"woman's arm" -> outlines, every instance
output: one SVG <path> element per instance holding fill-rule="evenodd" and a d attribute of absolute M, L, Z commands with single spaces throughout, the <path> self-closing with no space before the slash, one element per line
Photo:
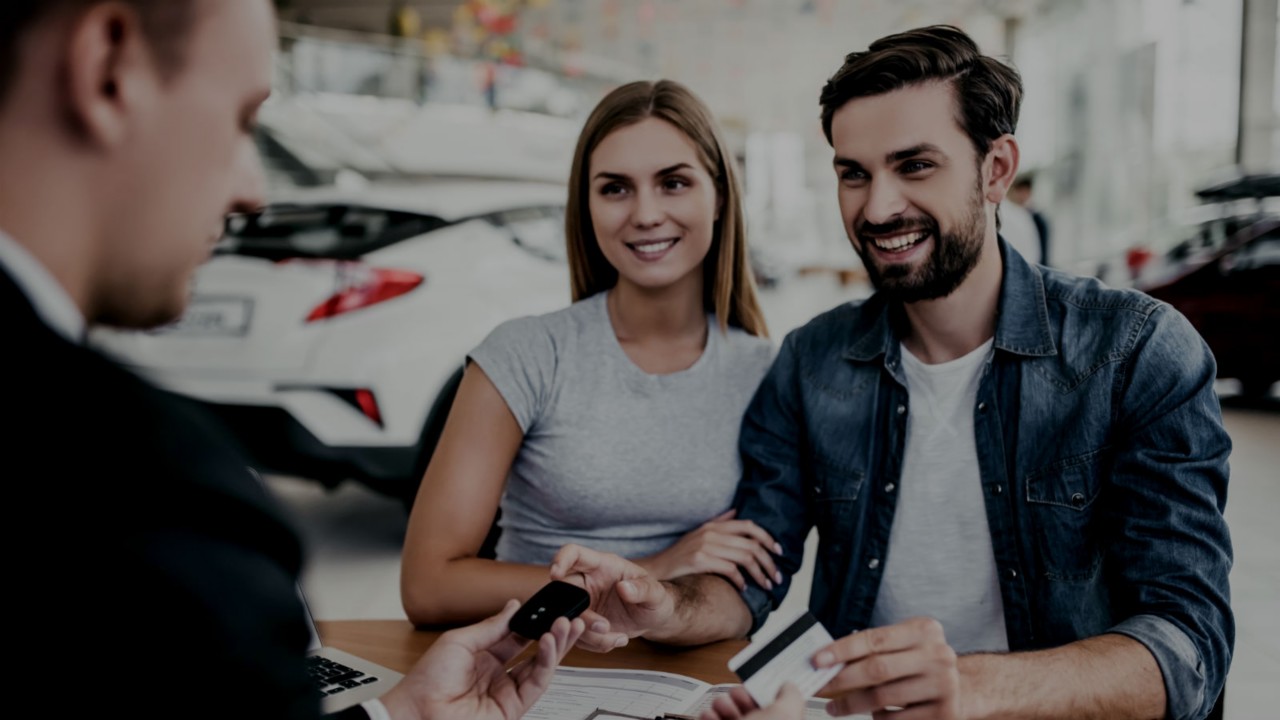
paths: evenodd
<path fill-rule="evenodd" d="M 523 441 L 523 432 L 502 396 L 480 367 L 472 362 L 466 370 L 440 440 L 423 479 L 410 518 L 402 557 L 401 578 L 401 599 L 409 620 L 417 625 L 473 622 L 501 611 L 510 598 L 525 600 L 550 579 L 546 567 L 497 562 L 476 557 L 495 517 L 508 472 Z"/>

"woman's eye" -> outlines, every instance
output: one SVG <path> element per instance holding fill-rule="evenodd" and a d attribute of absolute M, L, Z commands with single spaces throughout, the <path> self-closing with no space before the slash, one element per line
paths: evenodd
<path fill-rule="evenodd" d="M 619 194 L 625 190 L 620 183 L 610 183 L 600 187 L 599 191 L 601 195 L 612 195 Z"/>
<path fill-rule="evenodd" d="M 684 188 L 689 186 L 690 184 L 686 179 L 678 177 L 665 178 L 663 182 L 664 187 L 670 190 L 675 190 Z"/>

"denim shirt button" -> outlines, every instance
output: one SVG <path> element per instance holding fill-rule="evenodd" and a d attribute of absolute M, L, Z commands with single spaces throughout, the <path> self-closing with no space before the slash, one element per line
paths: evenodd
<path fill-rule="evenodd" d="M 1018 574 L 1016 570 L 1011 568 L 1010 570 L 1009 568 L 1009 576 L 1012 578 L 1017 578 Z"/>
<path fill-rule="evenodd" d="M 1085 503 L 1085 498 L 1083 494 L 1079 493 L 1076 493 L 1072 495 L 1070 502 L 1072 506 L 1078 509 L 1082 507 Z"/>
<path fill-rule="evenodd" d="M 897 414 L 900 415 L 906 414 L 905 413 L 907 409 L 905 405 L 900 404 L 897 408 Z"/>
<path fill-rule="evenodd" d="M 995 485 L 994 487 L 994 491 L 996 495 L 1002 494 L 1003 490 L 1003 486 L 1001 485 Z"/>
<path fill-rule="evenodd" d="M 977 407 L 978 411 L 981 412 L 985 412 L 986 408 L 986 403 L 984 402 L 980 402 Z"/>
<path fill-rule="evenodd" d="M 872 558 L 868 563 L 868 568 L 874 570 L 879 566 L 880 562 L 878 558 Z"/>
<path fill-rule="evenodd" d="M 886 484 L 884 489 L 886 493 L 892 493 L 896 487 L 894 483 Z"/>

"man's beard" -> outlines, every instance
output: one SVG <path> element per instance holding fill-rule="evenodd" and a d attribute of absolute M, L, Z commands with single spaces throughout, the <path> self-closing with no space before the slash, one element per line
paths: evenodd
<path fill-rule="evenodd" d="M 951 294 L 964 280 L 976 265 L 980 256 L 986 229 L 986 220 L 980 183 L 975 185 L 968 214 L 957 226 L 953 232 L 942 234 L 936 220 L 928 215 L 909 219 L 901 218 L 882 225 L 863 223 L 855 229 L 859 241 L 853 245 L 862 260 L 871 282 L 877 291 L 895 302 L 909 303 L 940 298 Z M 878 265 L 871 248 L 873 237 L 913 230 L 927 232 L 934 242 L 934 248 L 922 265 L 900 263 Z"/>

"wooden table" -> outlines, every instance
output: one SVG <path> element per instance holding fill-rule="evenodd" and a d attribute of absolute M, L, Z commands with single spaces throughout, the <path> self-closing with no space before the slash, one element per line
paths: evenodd
<path fill-rule="evenodd" d="M 662 671 L 693 677 L 712 684 L 737 682 L 736 678 L 727 668 L 728 660 L 747 644 L 744 640 L 725 641 L 695 648 L 677 649 L 652 644 L 642 640 L 634 640 L 627 646 L 603 655 L 576 649 L 571 651 L 561 664 L 575 667 L 618 668 Z M 408 621 L 399 620 L 318 621 L 318 630 L 324 643 L 400 672 L 406 672 L 439 636 L 441 632 L 416 630 Z"/>

